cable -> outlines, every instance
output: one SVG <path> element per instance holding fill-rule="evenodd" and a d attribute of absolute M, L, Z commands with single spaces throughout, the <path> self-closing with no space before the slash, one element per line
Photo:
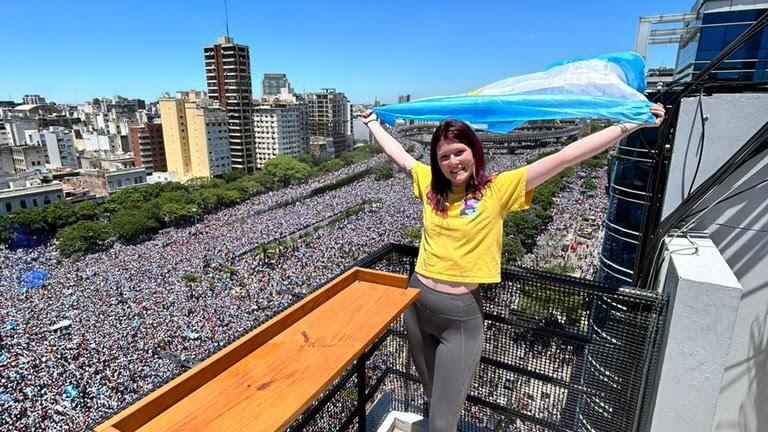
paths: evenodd
<path fill-rule="evenodd" d="M 649 250 L 653 250 L 654 254 L 649 254 L 648 258 L 641 263 L 638 274 L 638 286 L 644 286 L 649 288 L 654 267 L 653 262 L 658 256 L 660 249 L 663 245 L 663 238 L 670 232 L 673 227 L 678 225 L 689 217 L 693 209 L 697 207 L 712 194 L 716 186 L 720 184 L 728 177 L 751 159 L 765 150 L 768 146 L 768 122 L 766 122 L 751 138 L 714 173 L 708 178 L 687 197 L 661 222 L 649 241 Z M 732 190 L 722 196 L 730 194 Z M 705 211 L 715 204 L 708 207 Z"/>
<path fill-rule="evenodd" d="M 686 198 L 670 215 L 661 222 L 650 239 L 649 246 L 644 249 L 655 251 L 648 258 L 641 263 L 638 269 L 638 286 L 646 286 L 648 289 L 651 282 L 650 275 L 654 268 L 652 258 L 654 261 L 663 245 L 663 239 L 673 226 L 682 221 L 694 206 L 700 203 L 691 204 L 697 199 L 703 200 L 711 193 L 711 189 L 704 193 L 705 188 L 713 188 L 733 172 L 732 168 L 737 167 L 746 162 L 742 158 L 748 153 L 745 149 L 761 145 L 760 137 L 765 133 L 768 126 L 768 121 L 746 144 L 719 169 Z M 768 25 L 768 11 L 766 11 L 740 35 L 727 46 L 687 83 L 680 92 L 672 97 L 671 105 L 673 110 L 679 110 L 680 101 L 692 91 L 713 70 L 755 35 Z M 671 126 L 659 131 L 662 141 L 666 143 Z M 659 99 L 673 88 L 677 87 L 679 83 L 675 83 L 657 95 L 655 99 Z M 699 198 L 701 194 L 705 194 L 705 198 Z M 657 184 L 658 193 L 661 186 Z M 748 159 L 755 155 L 750 155 Z"/>
<path fill-rule="evenodd" d="M 723 203 L 740 195 L 756 188 L 768 182 L 768 178 L 767 178 L 743 190 L 738 192 L 731 195 L 726 196 L 715 202 L 713 206 Z M 702 209 L 691 212 L 688 216 L 694 216 L 698 214 L 706 211 L 709 207 Z"/>
<path fill-rule="evenodd" d="M 688 191 L 687 195 L 690 195 L 694 187 L 695 182 L 698 175 L 701 164 L 706 130 L 705 123 L 705 119 L 703 111 L 702 96 L 701 92 L 698 99 L 697 110 L 700 114 L 701 128 L 702 128 L 696 152 L 696 156 L 698 157 L 697 162 L 693 176 Z"/>
<path fill-rule="evenodd" d="M 722 223 L 713 222 L 712 224 L 715 225 L 722 226 L 735 229 L 756 232 L 768 233 L 768 229 L 761 229 L 748 227 L 740 226 L 736 226 L 728 224 Z"/>

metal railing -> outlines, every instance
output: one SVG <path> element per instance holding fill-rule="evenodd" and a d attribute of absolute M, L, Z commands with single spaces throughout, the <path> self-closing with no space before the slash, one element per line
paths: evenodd
<path fill-rule="evenodd" d="M 459 429 L 465 431 L 590 431 L 631 432 L 641 430 L 653 392 L 650 377 L 654 376 L 659 346 L 659 337 L 666 309 L 666 298 L 651 292 L 613 288 L 596 282 L 521 268 L 504 268 L 501 283 L 483 286 L 485 337 L 483 355 L 471 389 L 463 408 Z M 411 360 L 402 320 L 400 318 L 289 427 L 289 431 L 376 431 L 390 411 L 406 411 L 427 414 L 422 389 Z M 417 250 L 410 246 L 389 244 L 356 262 L 355 266 L 406 274 L 413 272 Z"/>

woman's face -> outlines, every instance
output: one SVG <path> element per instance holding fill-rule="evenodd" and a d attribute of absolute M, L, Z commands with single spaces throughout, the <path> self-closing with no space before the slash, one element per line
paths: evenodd
<path fill-rule="evenodd" d="M 437 158 L 442 172 L 451 182 L 453 186 L 465 186 L 473 174 L 474 168 L 474 159 L 470 148 L 466 145 L 460 142 L 450 138 L 444 138 L 437 144 Z"/>

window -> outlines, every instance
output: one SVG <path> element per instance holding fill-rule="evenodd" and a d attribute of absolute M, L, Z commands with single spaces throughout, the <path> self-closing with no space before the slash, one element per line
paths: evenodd
<path fill-rule="evenodd" d="M 123 186 L 122 180 L 117 180 L 117 187 L 119 188 Z"/>
<path fill-rule="evenodd" d="M 8 212 L 12 211 L 13 207 L 11 202 L 6 202 L 5 205 L 6 212 Z"/>
<path fill-rule="evenodd" d="M 33 198 L 33 207 L 39 207 L 39 204 L 37 198 Z"/>
<path fill-rule="evenodd" d="M 21 200 L 20 202 L 20 206 L 22 209 L 26 209 L 28 208 L 26 200 Z"/>

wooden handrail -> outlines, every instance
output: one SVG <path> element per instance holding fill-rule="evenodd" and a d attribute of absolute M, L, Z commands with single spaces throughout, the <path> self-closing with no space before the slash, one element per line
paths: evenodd
<path fill-rule="evenodd" d="M 280 430 L 285 428 L 377 338 L 417 297 L 419 290 L 407 287 L 406 276 L 359 268 L 353 268 L 306 298 L 100 425 L 94 430 L 102 432 L 167 431 L 191 431 Z"/>

